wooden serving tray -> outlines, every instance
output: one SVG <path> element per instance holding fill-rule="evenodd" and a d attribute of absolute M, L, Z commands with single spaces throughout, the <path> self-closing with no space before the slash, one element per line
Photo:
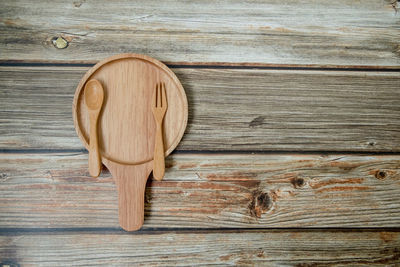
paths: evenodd
<path fill-rule="evenodd" d="M 85 147 L 89 150 L 89 117 L 84 98 L 84 90 L 86 82 L 93 78 L 99 80 L 104 89 L 104 100 L 98 123 L 98 131 L 99 147 L 102 163 L 106 165 L 116 181 L 119 198 L 119 220 L 122 228 L 129 231 L 136 230 L 142 226 L 144 215 L 144 194 L 146 182 L 153 166 L 153 157 L 156 127 L 151 108 L 151 101 L 157 83 L 165 82 L 168 107 L 164 119 L 163 127 L 165 156 L 171 153 L 179 143 L 184 133 L 187 124 L 188 110 L 186 94 L 179 80 L 169 68 L 159 61 L 147 56 L 135 54 L 121 54 L 103 60 L 90 69 L 84 76 L 77 87 L 74 98 L 73 106 L 74 124 L 78 135 Z"/>

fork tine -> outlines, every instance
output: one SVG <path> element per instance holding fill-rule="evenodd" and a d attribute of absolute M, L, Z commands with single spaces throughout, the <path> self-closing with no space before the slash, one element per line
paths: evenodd
<path fill-rule="evenodd" d="M 162 90 L 161 92 L 162 88 L 162 84 L 160 83 L 158 83 L 158 101 L 159 105 L 157 105 L 158 108 L 162 108 Z"/>
<path fill-rule="evenodd" d="M 155 90 L 153 94 L 153 97 L 152 101 L 153 103 L 153 107 L 157 107 L 157 98 L 158 84 L 156 84 Z"/>
<path fill-rule="evenodd" d="M 163 107 L 167 108 L 168 104 L 167 102 L 166 91 L 165 83 L 163 81 L 162 86 L 163 84 L 162 89 L 162 97 Z"/>
<path fill-rule="evenodd" d="M 157 106 L 158 108 L 162 107 L 162 101 L 161 97 L 162 99 L 161 90 L 161 83 L 159 83 L 158 86 L 157 102 Z"/>

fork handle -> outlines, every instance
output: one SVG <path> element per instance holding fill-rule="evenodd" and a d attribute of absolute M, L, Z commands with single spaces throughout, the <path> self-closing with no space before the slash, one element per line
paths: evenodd
<path fill-rule="evenodd" d="M 164 147 L 163 139 L 162 126 L 162 120 L 159 124 L 158 122 L 157 124 L 154 153 L 153 172 L 153 176 L 156 180 L 160 181 L 163 179 L 165 172 L 165 168 Z"/>

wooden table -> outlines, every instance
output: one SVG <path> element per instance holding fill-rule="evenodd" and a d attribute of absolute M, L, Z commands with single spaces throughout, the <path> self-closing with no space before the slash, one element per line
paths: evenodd
<path fill-rule="evenodd" d="M 0 2 L 0 150 L 0 266 L 134 265 L 193 265 L 197 264 L 264 265 L 392 265 L 400 264 L 400 15 L 397 2 L 383 1 L 203 1 L 100 1 L 10 1 Z M 111 55 L 126 52 L 146 54 L 164 62 L 177 74 L 187 93 L 189 104 L 189 122 L 183 141 L 168 159 L 165 179 L 161 182 L 149 181 L 146 193 L 145 222 L 142 230 L 131 234 L 122 231 L 118 226 L 117 191 L 110 174 L 104 169 L 100 178 L 91 178 L 88 173 L 88 155 L 74 131 L 71 108 L 74 91 L 82 75 L 98 61 Z"/>

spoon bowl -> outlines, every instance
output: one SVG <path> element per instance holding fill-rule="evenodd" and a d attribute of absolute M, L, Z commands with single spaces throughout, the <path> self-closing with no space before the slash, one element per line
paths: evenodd
<path fill-rule="evenodd" d="M 104 96 L 104 92 L 103 88 L 101 84 L 98 80 L 94 79 L 88 81 L 85 87 L 84 93 L 85 97 L 86 106 L 91 110 L 96 110 L 100 109 L 103 103 Z"/>

